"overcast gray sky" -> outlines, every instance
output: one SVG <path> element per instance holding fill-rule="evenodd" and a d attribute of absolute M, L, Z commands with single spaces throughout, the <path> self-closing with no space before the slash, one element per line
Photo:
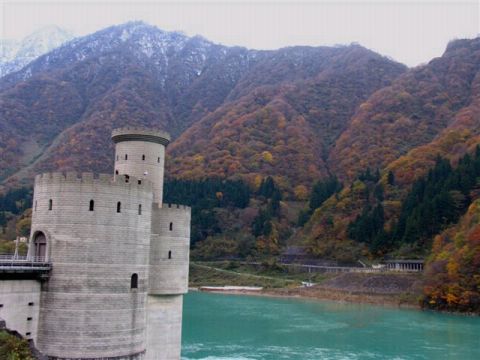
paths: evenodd
<path fill-rule="evenodd" d="M 480 35 L 480 6 L 478 0 L 455 1 L 451 0 L 441 1 L 357 1 L 265 1 L 261 2 L 245 1 L 228 2 L 224 1 L 153 2 L 115 1 L 26 1 L 0 0 L 0 38 L 21 38 L 43 26 L 53 24 L 71 30 L 77 35 L 84 35 L 108 26 L 134 20 L 142 20 L 166 30 L 178 30 L 190 35 L 199 34 L 212 41 L 228 45 L 237 45 L 258 49 L 272 49 L 294 45 L 324 45 L 347 44 L 355 42 L 410 66 L 421 64 L 441 55 L 450 40 L 458 38 L 472 38 Z"/>

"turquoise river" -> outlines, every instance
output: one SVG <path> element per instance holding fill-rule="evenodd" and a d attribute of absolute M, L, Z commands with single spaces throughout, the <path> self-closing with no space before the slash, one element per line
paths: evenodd
<path fill-rule="evenodd" d="M 480 318 L 365 305 L 303 300 L 201 293 L 194 292 L 185 296 L 184 307 L 182 360 L 198 359 L 211 360 L 241 360 L 254 359 L 275 360 L 288 359 L 309 360 L 326 359 L 437 359 L 480 360 Z"/>

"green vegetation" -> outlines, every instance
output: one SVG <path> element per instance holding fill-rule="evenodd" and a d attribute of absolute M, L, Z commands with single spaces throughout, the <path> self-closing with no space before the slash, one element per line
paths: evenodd
<path fill-rule="evenodd" d="M 343 186 L 338 180 L 336 176 L 332 176 L 324 180 L 317 181 L 314 185 L 311 192 L 310 196 L 308 209 L 301 211 L 298 218 L 298 226 L 303 226 L 310 218 L 314 211 L 318 208 L 332 195 L 341 191 Z"/>
<path fill-rule="evenodd" d="M 21 187 L 23 188 L 13 189 L 0 196 L 0 226 L 5 227 L 8 221 L 9 215 L 17 215 L 23 213 L 24 211 L 32 206 L 32 188 Z"/>
<path fill-rule="evenodd" d="M 266 288 L 295 287 L 300 286 L 302 281 L 311 281 L 317 283 L 324 281 L 327 277 L 325 274 L 312 274 L 295 272 L 284 266 L 277 264 L 274 258 L 255 265 L 242 262 L 234 261 L 196 262 L 191 262 L 189 279 L 191 286 L 258 286 Z"/>
<path fill-rule="evenodd" d="M 252 225 L 252 233 L 255 237 L 262 236 L 269 236 L 272 232 L 273 228 L 272 223 L 272 218 L 280 216 L 280 201 L 282 198 L 280 190 L 276 186 L 274 180 L 270 177 L 268 177 L 262 181 L 256 195 L 260 197 L 263 201 L 264 206 L 260 210 Z"/>
<path fill-rule="evenodd" d="M 374 197 L 367 202 L 362 212 L 348 227 L 348 236 L 355 241 L 366 243 L 372 252 L 376 253 L 380 251 L 387 252 L 404 245 L 414 244 L 428 251 L 433 237 L 452 224 L 457 222 L 461 215 L 465 213 L 480 185 L 480 146 L 477 147 L 473 155 L 468 154 L 460 159 L 457 166 L 453 168 L 448 160 L 438 157 L 434 167 L 427 175 L 417 180 L 403 202 L 398 220 L 389 232 L 385 230 L 385 216 L 383 204 L 384 194 L 382 183 L 377 183 L 374 187 Z M 366 187 L 366 192 L 378 178 L 362 176 L 365 182 L 370 181 L 370 185 Z M 388 182 L 393 181 L 389 173 Z"/>
<path fill-rule="evenodd" d="M 16 337 L 3 330 L 0 330 L 0 360 L 35 360 L 30 351 L 29 345 L 27 340 Z"/>
<path fill-rule="evenodd" d="M 205 179 L 203 180 L 166 180 L 164 186 L 164 203 L 172 203 L 188 205 L 192 207 L 192 224 L 191 241 L 192 245 L 199 241 L 203 240 L 207 237 L 221 232 L 217 218 L 215 215 L 214 208 L 244 208 L 249 205 L 250 197 L 250 190 L 247 184 L 240 180 L 236 181 L 213 179 Z"/>
<path fill-rule="evenodd" d="M 403 203 L 399 220 L 393 234 L 394 240 L 398 243 L 410 243 L 417 242 L 424 243 L 430 240 L 437 234 L 451 224 L 457 222 L 461 215 L 465 213 L 472 200 L 471 191 L 480 185 L 478 181 L 480 176 L 480 146 L 477 146 L 476 153 L 472 156 L 468 154 L 459 160 L 458 166 L 454 170 L 447 159 L 437 158 L 435 166 L 429 173 L 427 177 L 422 178 L 415 182 L 412 189 Z"/>
<path fill-rule="evenodd" d="M 468 211 L 455 226 L 449 228 L 435 237 L 432 248 L 432 252 L 430 256 L 424 273 L 425 277 L 424 290 L 425 296 L 422 303 L 423 307 L 441 310 L 480 313 L 480 276 L 479 272 L 480 266 L 480 199 L 478 199 L 469 206 Z"/>
<path fill-rule="evenodd" d="M 8 240 L 0 239 L 0 254 L 13 254 L 15 250 L 15 242 L 11 240 Z M 19 246 L 19 255 L 26 255 L 27 251 L 27 245 L 24 243 L 20 243 Z"/>

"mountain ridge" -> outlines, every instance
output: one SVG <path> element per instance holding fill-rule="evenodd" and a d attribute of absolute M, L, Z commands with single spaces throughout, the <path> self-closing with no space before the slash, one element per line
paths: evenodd
<path fill-rule="evenodd" d="M 201 37 L 189 38 L 177 32 L 166 32 L 146 24 L 135 22 L 108 28 L 87 36 L 75 39 L 34 61 L 23 69 L 0 79 L 0 100 L 4 105 L 3 140 L 4 164 L 10 175 L 22 168 L 16 159 L 19 155 L 25 157 L 19 143 L 35 140 L 41 148 L 47 146 L 60 132 L 70 134 L 55 149 L 54 159 L 47 159 L 32 167 L 32 171 L 60 169 L 67 170 L 82 170 L 90 166 L 77 148 L 79 143 L 95 143 L 95 154 L 100 153 L 100 146 L 106 146 L 111 152 L 111 146 L 100 139 L 100 135 L 107 139 L 106 134 L 111 127 L 129 124 L 160 127 L 169 130 L 175 138 L 195 123 L 224 106 L 258 93 L 282 91 L 298 82 L 307 82 L 317 75 L 332 79 L 330 83 L 346 84 L 350 79 L 346 76 L 341 80 L 334 74 L 341 73 L 343 67 L 359 78 L 364 77 L 364 73 L 354 71 L 356 59 L 368 58 L 386 65 L 385 81 L 377 80 L 373 88 L 380 88 L 407 68 L 357 45 L 331 48 L 293 47 L 277 50 L 250 50 L 239 47 L 227 47 L 209 42 Z M 48 110 L 40 105 L 56 99 L 64 101 L 67 109 Z M 109 171 L 106 154 L 100 161 L 95 160 L 94 169 L 98 171 Z M 27 126 L 32 112 L 36 114 L 35 125 Z M 59 97 L 53 94 L 55 86 L 63 89 Z M 361 99 L 366 98 L 371 90 L 362 91 Z M 27 99 L 36 93 L 37 103 Z M 372 72 L 365 81 L 376 76 Z M 66 131 L 66 127 L 73 126 L 72 130 Z M 330 101 L 336 101 L 332 93 Z M 28 136 L 28 132 L 33 132 L 34 136 Z M 8 145 L 13 140 L 18 143 Z"/>
<path fill-rule="evenodd" d="M 0 78 L 4 76 L 22 69 L 26 65 L 40 56 L 52 50 L 73 39 L 74 35 L 70 32 L 57 26 L 51 25 L 42 28 L 27 36 L 20 41 L 10 40 L 0 40 Z"/>

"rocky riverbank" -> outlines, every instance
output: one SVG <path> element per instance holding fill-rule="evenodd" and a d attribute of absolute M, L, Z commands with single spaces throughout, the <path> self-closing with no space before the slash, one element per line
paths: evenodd
<path fill-rule="evenodd" d="M 390 273 L 386 274 L 344 273 L 332 277 L 319 284 L 307 287 L 268 288 L 261 291 L 236 290 L 230 291 L 221 291 L 222 293 L 265 296 L 303 298 L 347 302 L 363 303 L 387 306 L 393 306 L 415 308 L 419 308 L 419 299 L 421 296 L 421 275 L 417 274 L 398 274 Z"/>

